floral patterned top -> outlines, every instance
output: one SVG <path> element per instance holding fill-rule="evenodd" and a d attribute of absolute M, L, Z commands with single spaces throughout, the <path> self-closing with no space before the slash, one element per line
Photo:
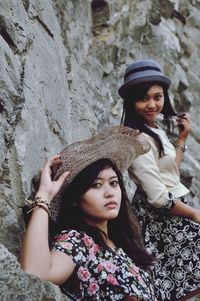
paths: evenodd
<path fill-rule="evenodd" d="M 151 301 L 155 300 L 153 287 L 149 273 L 136 266 L 128 256 L 124 252 L 121 248 L 111 249 L 105 249 L 96 244 L 93 239 L 83 232 L 74 230 L 65 230 L 56 236 L 52 247 L 52 251 L 61 251 L 71 256 L 73 261 L 76 265 L 75 271 L 73 277 L 72 284 L 76 283 L 76 289 L 72 286 L 70 290 L 67 282 L 63 284 L 63 287 L 70 291 L 75 300 L 90 300 L 94 301 L 105 300 L 111 301 L 118 300 L 137 301 L 135 300 Z"/>

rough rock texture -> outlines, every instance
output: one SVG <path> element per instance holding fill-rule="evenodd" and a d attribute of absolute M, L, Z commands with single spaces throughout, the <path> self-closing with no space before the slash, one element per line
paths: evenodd
<path fill-rule="evenodd" d="M 2 284 L 0 294 L 4 300 L 67 300 L 53 284 L 42 282 L 35 277 L 26 274 L 21 271 L 17 260 L 24 229 L 21 207 L 31 190 L 31 179 L 42 166 L 45 159 L 73 141 L 87 137 L 94 131 L 106 125 L 119 123 L 122 110 L 122 102 L 116 91 L 122 83 L 125 65 L 134 59 L 145 58 L 154 58 L 160 63 L 166 74 L 174 80 L 170 92 L 177 110 L 190 112 L 193 125 L 192 132 L 188 141 L 189 149 L 185 156 L 181 171 L 184 182 L 192 190 L 191 202 L 199 207 L 200 193 L 200 154 L 200 117 L 199 95 L 200 91 L 199 81 L 200 73 L 200 0 L 112 0 L 108 1 L 54 0 L 0 0 L 0 179 L 0 221 L 1 225 L 0 238 L 2 245 L 0 253 L 1 265 L 0 279 Z"/>
<path fill-rule="evenodd" d="M 56 300 L 63 301 L 68 300 L 65 295 L 62 294 L 57 286 L 52 284 L 48 282 L 43 282 L 38 278 L 31 275 L 25 273 L 21 270 L 18 262 L 17 261 L 15 256 L 11 253 L 1 243 L 0 248 L 0 253 L 1 273 L 0 277 L 1 291 L 1 300 L 4 301 L 12 300 L 19 301 L 23 300 L 26 301 L 35 300 L 40 301 L 45 300 L 52 301 Z"/>

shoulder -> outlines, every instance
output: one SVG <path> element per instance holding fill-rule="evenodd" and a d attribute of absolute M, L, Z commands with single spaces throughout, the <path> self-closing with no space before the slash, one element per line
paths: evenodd
<path fill-rule="evenodd" d="M 156 143 L 153 137 L 152 137 L 145 133 L 142 133 L 144 136 L 148 141 L 150 145 L 150 149 L 149 152 L 145 153 L 143 156 L 148 156 L 151 154 L 152 150 L 154 154 L 158 155 L 158 148 Z"/>
<path fill-rule="evenodd" d="M 61 246 L 65 246 L 67 242 L 68 243 L 72 244 L 74 246 L 81 245 L 83 248 L 88 249 L 94 245 L 95 245 L 95 243 L 92 237 L 88 236 L 85 232 L 81 231 L 79 231 L 72 229 L 68 229 L 70 230 L 64 230 L 60 232 L 60 233 L 56 235 L 54 240 L 54 244 L 60 244 Z"/>
<path fill-rule="evenodd" d="M 65 230 L 63 231 L 62 231 L 55 237 L 52 248 L 53 251 L 60 251 L 72 256 L 75 263 L 79 265 L 83 264 L 90 258 L 90 254 L 95 250 L 97 252 L 101 251 L 100 250 L 99 246 L 95 243 L 93 239 L 84 232 L 75 230 Z"/>
<path fill-rule="evenodd" d="M 71 229 L 69 230 L 63 230 L 56 235 L 54 239 L 54 243 L 59 242 L 65 241 L 70 239 L 73 238 L 77 238 L 77 239 L 81 237 L 82 233 L 81 235 L 81 232 L 75 230 L 71 230 Z"/>

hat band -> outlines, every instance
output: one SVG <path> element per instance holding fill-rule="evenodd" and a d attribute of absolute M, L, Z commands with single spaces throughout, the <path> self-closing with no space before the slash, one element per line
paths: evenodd
<path fill-rule="evenodd" d="M 151 66 L 147 66 L 143 67 L 139 67 L 129 71 L 125 74 L 125 81 L 126 79 L 130 74 L 134 74 L 135 73 L 144 71 L 149 70 L 151 70 L 161 72 L 161 70 L 159 68 Z"/>

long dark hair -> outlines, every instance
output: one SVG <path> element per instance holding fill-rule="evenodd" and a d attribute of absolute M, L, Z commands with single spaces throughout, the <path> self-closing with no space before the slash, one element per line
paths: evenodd
<path fill-rule="evenodd" d="M 161 83 L 155 82 L 148 83 L 144 83 L 136 85 L 132 90 L 130 89 L 124 98 L 123 112 L 121 120 L 121 124 L 135 129 L 139 129 L 140 131 L 145 133 L 150 136 L 154 139 L 158 147 L 159 152 L 159 156 L 164 155 L 164 150 L 162 142 L 159 136 L 148 127 L 143 119 L 137 113 L 134 106 L 134 102 L 140 99 L 143 99 L 150 88 L 154 85 L 158 85 L 163 88 L 164 98 L 164 104 L 163 108 L 161 112 L 164 116 L 162 121 L 167 133 L 171 133 L 173 130 L 173 124 L 171 116 L 176 116 L 176 114 L 172 107 L 166 86 Z"/>
<path fill-rule="evenodd" d="M 59 213 L 58 223 L 60 230 L 65 229 L 75 229 L 79 231 L 83 231 L 88 235 L 93 238 L 95 242 L 103 248 L 109 248 L 106 244 L 104 239 L 105 237 L 101 230 L 95 227 L 89 225 L 84 221 L 82 212 L 77 204 L 81 197 L 92 185 L 100 172 L 107 167 L 111 167 L 117 175 L 122 194 L 121 206 L 118 215 L 114 220 L 108 221 L 108 236 L 114 243 L 117 247 L 121 247 L 128 256 L 139 266 L 148 270 L 154 259 L 149 255 L 144 247 L 140 227 L 137 218 L 130 208 L 130 204 L 128 200 L 121 172 L 118 169 L 115 163 L 108 159 L 102 159 L 93 163 L 81 171 L 75 178 L 66 190 L 61 205 Z"/>

